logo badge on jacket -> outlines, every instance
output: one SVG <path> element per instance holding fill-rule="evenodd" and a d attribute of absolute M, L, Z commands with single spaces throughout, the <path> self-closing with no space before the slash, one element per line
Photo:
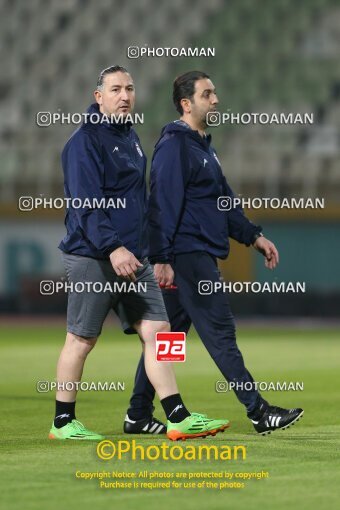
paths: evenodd
<path fill-rule="evenodd" d="M 220 166 L 221 166 L 220 162 L 215 152 L 213 154 L 215 159 Z"/>
<path fill-rule="evenodd" d="M 141 149 L 138 143 L 136 142 L 135 141 L 135 145 L 138 152 L 141 158 L 142 156 L 143 158 L 143 154 Z"/>

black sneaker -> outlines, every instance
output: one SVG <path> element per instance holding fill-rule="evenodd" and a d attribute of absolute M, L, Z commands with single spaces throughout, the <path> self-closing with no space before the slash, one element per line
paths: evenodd
<path fill-rule="evenodd" d="M 128 434 L 166 434 L 167 429 L 165 424 L 153 417 L 134 421 L 129 418 L 128 414 L 126 414 L 124 425 L 124 432 Z"/>
<path fill-rule="evenodd" d="M 295 424 L 299 419 L 303 416 L 304 412 L 301 408 L 288 409 L 284 409 L 279 407 L 273 406 L 268 406 L 261 418 L 257 421 L 252 419 L 252 422 L 256 431 L 262 435 L 266 435 L 277 429 L 281 429 L 284 430 Z"/>

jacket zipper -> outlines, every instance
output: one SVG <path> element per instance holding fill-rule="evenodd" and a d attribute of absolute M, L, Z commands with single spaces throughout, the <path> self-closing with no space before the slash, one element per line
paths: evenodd
<path fill-rule="evenodd" d="M 141 257 L 141 253 L 142 237 L 144 221 L 144 211 L 141 210 L 141 204 L 139 200 L 137 200 L 139 212 L 139 223 L 138 244 L 137 255 Z M 133 140 L 133 148 L 131 142 L 130 137 L 126 137 L 128 138 L 128 142 L 130 153 L 133 157 L 131 158 L 134 162 L 138 170 L 139 170 L 138 166 L 138 162 L 134 149 L 136 149 L 136 142 L 137 141 Z M 143 175 L 142 177 L 144 181 L 145 177 L 144 172 L 143 171 Z M 143 157 L 143 162 L 144 160 L 144 155 Z M 146 182 L 145 185 L 146 187 Z"/>

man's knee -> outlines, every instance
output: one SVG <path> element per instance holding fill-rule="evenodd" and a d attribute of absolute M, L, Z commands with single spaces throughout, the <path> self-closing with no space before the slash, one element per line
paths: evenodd
<path fill-rule="evenodd" d="M 141 338 L 144 342 L 155 341 L 155 336 L 157 332 L 167 332 L 171 331 L 169 322 L 165 321 L 157 321 L 143 320 L 135 326 Z"/>
<path fill-rule="evenodd" d="M 87 356 L 91 351 L 94 347 L 97 341 L 97 337 L 84 337 L 68 332 L 66 338 L 66 345 L 71 348 L 77 351 L 80 356 Z"/>
<path fill-rule="evenodd" d="M 169 322 L 163 321 L 159 321 L 157 327 L 156 332 L 169 332 L 171 331 L 170 324 Z"/>

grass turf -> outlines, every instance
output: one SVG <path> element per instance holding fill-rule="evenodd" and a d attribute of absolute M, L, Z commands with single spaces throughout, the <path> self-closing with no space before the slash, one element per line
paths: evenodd
<path fill-rule="evenodd" d="M 130 459 L 102 461 L 96 456 L 94 443 L 48 441 L 47 436 L 54 412 L 54 393 L 37 393 L 36 381 L 54 379 L 56 361 L 63 342 L 63 327 L 2 327 L 1 360 L 2 437 L 0 442 L 1 456 L 1 494 L 4 508 L 53 510 L 61 507 L 105 510 L 114 504 L 116 508 L 133 509 L 137 507 L 151 509 L 166 508 L 195 509 L 203 504 L 214 509 L 283 509 L 290 508 L 309 509 L 313 507 L 330 510 L 338 507 L 339 485 L 337 477 L 340 470 L 339 451 L 340 440 L 338 376 L 339 372 L 340 344 L 337 331 L 263 330 L 239 329 L 238 343 L 254 378 L 259 381 L 300 381 L 304 383 L 304 392 L 267 392 L 263 395 L 273 403 L 282 406 L 302 406 L 305 410 L 305 417 L 295 427 L 264 437 L 255 435 L 242 407 L 232 393 L 215 393 L 215 382 L 222 378 L 195 334 L 188 336 L 187 363 L 175 365 L 182 395 L 189 408 L 215 417 L 228 418 L 232 424 L 230 429 L 214 438 L 187 442 L 180 445 L 246 445 L 248 459 L 233 461 L 204 460 L 200 461 L 134 461 Z M 80 392 L 77 405 L 77 418 L 94 430 L 105 434 L 114 441 L 134 438 L 144 446 L 163 443 L 164 437 L 126 436 L 122 435 L 122 424 L 133 384 L 134 372 L 139 355 L 139 346 L 136 337 L 128 337 L 108 326 L 86 363 L 83 381 L 125 381 L 124 392 Z M 268 471 L 270 476 L 265 480 L 249 480 L 243 489 L 154 489 L 100 489 L 98 480 L 80 480 L 75 478 L 75 471 L 145 471 L 188 472 L 210 472 L 214 471 L 249 472 Z M 155 416 L 163 418 L 161 407 L 157 402 Z M 179 444 L 166 441 L 170 446 Z"/>

